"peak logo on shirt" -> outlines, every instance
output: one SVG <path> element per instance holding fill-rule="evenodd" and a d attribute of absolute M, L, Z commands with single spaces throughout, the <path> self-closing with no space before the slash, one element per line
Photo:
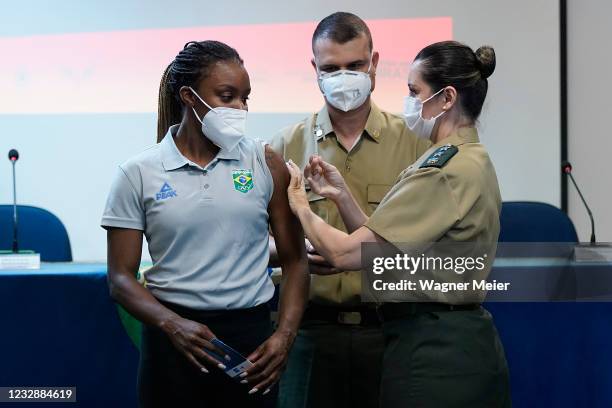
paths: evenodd
<path fill-rule="evenodd" d="M 249 191 L 253 188 L 253 179 L 252 170 L 247 170 L 240 169 L 232 171 L 232 176 L 235 190 L 243 193 L 247 193 Z"/>
<path fill-rule="evenodd" d="M 166 182 L 165 182 L 160 190 L 156 195 L 156 201 L 161 200 L 168 199 L 166 198 L 176 197 L 177 195 L 176 191 L 170 187 L 170 185 Z"/>

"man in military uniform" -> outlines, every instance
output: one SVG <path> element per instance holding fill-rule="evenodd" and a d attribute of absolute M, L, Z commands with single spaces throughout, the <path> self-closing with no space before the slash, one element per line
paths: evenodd
<path fill-rule="evenodd" d="M 377 243 L 372 247 L 387 250 L 392 245 L 406 254 L 419 257 L 421 252 L 411 252 L 410 247 L 415 245 L 430 249 L 450 248 L 451 260 L 460 261 L 454 254 L 467 248 L 471 257 L 491 254 L 482 266 L 470 272 L 439 266 L 418 268 L 413 278 L 422 281 L 435 278 L 442 283 L 463 283 L 487 277 L 491 269 L 499 228 L 501 197 L 494 167 L 485 148 L 480 142 L 475 125 L 483 105 L 488 85 L 487 79 L 495 69 L 494 49 L 484 46 L 475 51 L 461 43 L 447 41 L 429 45 L 416 55 L 408 80 L 410 94 L 407 98 L 404 111 L 407 124 L 421 136 L 428 136 L 436 144 L 402 173 L 373 213 L 369 215 L 360 210 L 338 168 L 314 156 L 303 171 L 293 163 L 288 163 L 291 175 L 288 197 L 292 210 L 300 220 L 305 234 L 314 248 L 337 269 L 361 268 L 363 243 Z M 491 315 L 481 305 L 485 290 L 473 286 L 467 291 L 460 289 L 452 293 L 441 290 L 429 291 L 417 285 L 415 291 L 407 291 L 406 298 L 392 288 L 386 292 L 396 301 L 387 300 L 377 308 L 382 321 L 385 347 L 382 369 L 380 399 L 380 408 L 394 408 L 400 406 L 461 408 L 467 407 L 506 408 L 511 406 L 508 368 L 501 343 Z M 303 179 L 309 180 L 311 191 L 325 196 L 336 205 L 345 225 L 354 226 L 349 234 L 324 222 L 311 208 Z M 412 276 L 412 271 L 394 267 L 397 278 Z M 364 294 L 371 285 L 371 281 L 364 284 Z"/>
<path fill-rule="evenodd" d="M 312 154 L 317 154 L 338 168 L 362 210 L 370 216 L 400 174 L 428 149 L 431 143 L 425 139 L 419 139 L 405 126 L 403 118 L 380 110 L 371 100 L 370 94 L 374 89 L 379 53 L 374 51 L 370 32 L 364 21 L 353 14 L 338 12 L 327 17 L 318 24 L 312 39 L 313 57 L 312 61 L 326 104 L 321 110 L 302 121 L 283 130 L 272 139 L 271 146 L 287 160 L 291 160 L 303 169 Z M 360 303 L 361 283 L 360 271 L 336 271 L 317 254 L 310 253 L 311 297 L 280 385 L 280 407 L 378 407 L 382 357 L 384 345 L 380 322 L 372 305 Z M 345 226 L 334 203 L 309 191 L 308 198 L 312 210 L 331 226 L 350 233 L 353 226 Z M 272 240 L 271 258 L 274 263 L 275 253 Z"/>

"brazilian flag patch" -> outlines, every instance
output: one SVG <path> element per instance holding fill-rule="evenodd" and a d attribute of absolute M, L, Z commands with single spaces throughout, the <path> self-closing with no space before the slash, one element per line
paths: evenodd
<path fill-rule="evenodd" d="M 237 169 L 232 171 L 232 176 L 235 190 L 243 193 L 247 193 L 249 191 L 253 188 L 253 179 L 252 170 Z"/>

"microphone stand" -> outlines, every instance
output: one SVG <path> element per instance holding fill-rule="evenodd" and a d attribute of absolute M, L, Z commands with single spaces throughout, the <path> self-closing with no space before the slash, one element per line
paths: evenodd
<path fill-rule="evenodd" d="M 612 262 L 612 246 L 608 243 L 597 243 L 595 233 L 595 226 L 593 214 L 575 180 L 572 174 L 572 165 L 568 162 L 564 162 L 562 165 L 563 172 L 568 175 L 578 193 L 580 198 L 586 209 L 591 223 L 591 235 L 589 244 L 584 244 L 578 243 L 574 248 L 574 260 L 577 262 L 603 262 L 605 263 Z"/>
<path fill-rule="evenodd" d="M 595 227 L 594 218 L 592 212 L 578 186 L 573 176 L 571 171 L 567 171 L 566 173 L 570 178 L 580 197 L 586 209 L 590 219 L 591 225 L 591 231 L 590 244 L 595 247 L 596 242 L 595 231 Z"/>
<path fill-rule="evenodd" d="M 15 170 L 16 160 L 12 159 L 13 184 L 13 240 L 12 249 L 13 253 L 19 253 L 18 236 L 18 218 L 17 211 L 16 188 L 16 172 Z"/>

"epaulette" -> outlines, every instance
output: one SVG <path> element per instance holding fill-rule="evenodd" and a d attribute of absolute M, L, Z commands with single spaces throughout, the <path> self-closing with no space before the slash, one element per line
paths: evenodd
<path fill-rule="evenodd" d="M 429 168 L 433 167 L 437 168 L 441 168 L 458 152 L 458 148 L 456 146 L 449 144 L 437 148 L 418 168 Z"/>

